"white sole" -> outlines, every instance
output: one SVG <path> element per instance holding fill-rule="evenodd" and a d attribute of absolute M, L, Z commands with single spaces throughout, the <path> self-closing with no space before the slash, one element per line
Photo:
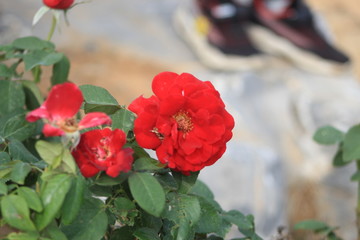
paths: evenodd
<path fill-rule="evenodd" d="M 285 38 L 281 37 L 269 30 L 264 27 L 255 25 L 248 29 L 248 33 L 250 38 L 256 46 L 261 50 L 265 52 L 273 55 L 277 55 L 287 59 L 293 63 L 293 64 L 302 69 L 309 72 L 314 73 L 330 75 L 339 74 L 343 73 L 350 72 L 351 68 L 351 64 L 349 63 L 342 64 L 324 59 L 316 55 L 306 51 L 299 48 L 295 45 Z"/>
<path fill-rule="evenodd" d="M 267 61 L 266 56 L 249 56 L 243 57 L 235 55 L 228 55 L 223 53 L 219 50 L 211 46 L 207 41 L 206 37 L 197 32 L 194 16 L 189 10 L 185 9 L 182 5 L 176 9 L 173 19 L 175 30 L 188 44 L 192 46 L 195 53 L 203 64 L 210 68 L 218 70 L 238 71 L 242 71 L 258 69 L 262 68 L 266 65 Z"/>

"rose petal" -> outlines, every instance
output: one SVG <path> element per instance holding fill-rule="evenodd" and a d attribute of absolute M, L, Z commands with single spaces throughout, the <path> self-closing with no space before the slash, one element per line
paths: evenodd
<path fill-rule="evenodd" d="M 79 110 L 83 101 L 83 96 L 80 90 L 77 85 L 73 83 L 68 82 L 61 84 L 55 85 L 51 90 L 47 99 L 44 103 L 49 115 L 49 120 L 55 120 L 69 118 L 73 117 Z"/>
<path fill-rule="evenodd" d="M 169 94 L 169 90 L 174 83 L 174 81 L 179 75 L 175 73 L 171 72 L 162 72 L 154 77 L 152 84 L 152 89 L 155 95 L 161 99 L 165 96 L 168 96 Z"/>
<path fill-rule="evenodd" d="M 104 113 L 100 112 L 93 112 L 85 115 L 83 119 L 79 122 L 79 130 L 83 129 L 97 126 L 107 124 L 111 124 L 112 121 L 110 117 Z"/>
<path fill-rule="evenodd" d="M 26 114 L 26 120 L 30 122 L 34 122 L 42 118 L 48 119 L 49 117 L 47 109 L 43 105 L 38 108 Z"/>
<path fill-rule="evenodd" d="M 43 132 L 46 137 L 59 136 L 63 135 L 64 134 L 66 133 L 59 128 L 55 127 L 50 124 L 45 124 L 43 128 Z"/>

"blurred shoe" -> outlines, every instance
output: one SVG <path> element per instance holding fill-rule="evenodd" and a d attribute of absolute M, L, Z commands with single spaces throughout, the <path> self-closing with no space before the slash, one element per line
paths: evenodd
<path fill-rule="evenodd" d="M 330 44 L 316 24 L 315 17 L 302 0 L 288 0 L 289 4 L 279 12 L 272 11 L 264 0 L 254 0 L 253 7 L 254 21 L 258 26 L 252 27 L 249 32 L 252 40 L 258 48 L 265 52 L 282 56 L 290 60 L 302 69 L 312 72 L 332 74 L 343 72 L 350 69 L 350 59 L 343 53 Z"/>
<path fill-rule="evenodd" d="M 200 0 L 184 1 L 179 5 L 174 16 L 174 22 L 175 28 L 179 35 L 191 46 L 195 53 L 203 64 L 211 68 L 221 70 L 251 70 L 260 68 L 264 66 L 266 62 L 266 57 L 260 51 L 256 49 L 250 41 L 245 30 L 249 19 L 250 19 L 251 7 L 240 8 L 231 0 Z"/>

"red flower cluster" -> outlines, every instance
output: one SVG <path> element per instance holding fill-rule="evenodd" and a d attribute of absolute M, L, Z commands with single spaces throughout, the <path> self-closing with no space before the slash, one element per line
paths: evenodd
<path fill-rule="evenodd" d="M 83 176 L 87 177 L 91 177 L 95 175 L 100 171 L 106 171 L 106 174 L 112 177 L 117 177 L 122 172 L 128 172 L 131 168 L 133 160 L 133 150 L 130 148 L 122 148 L 126 142 L 126 137 L 124 132 L 118 129 L 112 130 L 106 127 L 105 129 L 88 131 L 81 135 L 80 143 L 72 153 Z"/>
<path fill-rule="evenodd" d="M 190 172 L 198 171 L 205 167 L 214 164 L 222 155 L 226 148 L 226 144 L 231 138 L 234 125 L 233 117 L 225 110 L 225 106 L 219 94 L 210 82 L 205 82 L 201 81 L 190 74 L 184 73 L 180 75 L 169 72 L 165 72 L 157 75 L 154 79 L 152 84 L 152 88 L 155 95 L 148 98 L 139 97 L 130 104 L 129 109 L 138 115 L 134 125 L 134 131 L 136 139 L 139 145 L 145 148 L 154 149 L 160 162 L 168 165 L 168 167 L 182 172 L 187 175 Z"/>
<path fill-rule="evenodd" d="M 74 0 L 43 0 L 43 3 L 50 8 L 56 9 L 60 9 L 64 10 L 70 8 L 71 6 L 74 2 Z"/>
<path fill-rule="evenodd" d="M 33 122 L 43 118 L 46 123 L 43 129 L 44 136 L 60 136 L 68 133 L 72 133 L 82 129 L 98 126 L 104 124 L 111 124 L 111 118 L 104 113 L 100 112 L 95 112 L 85 115 L 83 119 L 78 123 L 75 118 L 76 113 L 80 110 L 81 105 L 83 101 L 83 96 L 78 86 L 69 82 L 61 84 L 55 85 L 51 90 L 45 102 L 38 108 L 28 113 L 26 117 L 26 121 Z"/>

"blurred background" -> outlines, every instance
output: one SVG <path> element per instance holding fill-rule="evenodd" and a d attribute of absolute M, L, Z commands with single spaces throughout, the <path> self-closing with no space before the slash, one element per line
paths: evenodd
<path fill-rule="evenodd" d="M 151 96 L 151 79 L 161 71 L 190 72 L 200 79 L 211 81 L 219 91 L 236 122 L 234 137 L 229 143 L 227 152 L 216 164 L 203 170 L 199 177 L 214 191 L 216 198 L 225 210 L 236 209 L 255 216 L 258 231 L 266 240 L 275 235 L 279 226 L 291 227 L 295 222 L 306 219 L 324 220 L 333 226 L 340 226 L 339 233 L 345 239 L 356 239 L 355 219 L 356 185 L 348 179 L 355 170 L 355 165 L 335 169 L 330 165 L 335 148 L 319 146 L 311 138 L 317 127 L 330 124 L 345 131 L 351 126 L 358 123 L 360 118 L 360 89 L 358 81 L 360 73 L 360 3 L 356 0 L 306 0 L 309 7 L 321 20 L 322 30 L 334 45 L 351 58 L 351 66 L 345 71 L 335 74 L 326 74 L 303 70 L 283 56 L 267 54 L 265 66 L 258 69 L 234 70 L 214 70 L 203 65 L 194 51 L 174 28 L 173 16 L 183 1 L 177 0 L 94 0 L 74 7 L 68 13 L 69 27 L 62 21 L 53 38 L 59 50 L 67 55 L 71 62 L 70 80 L 78 84 L 92 84 L 106 88 L 122 105 L 127 105 L 139 95 Z M 41 0 L 2 0 L 0 4 L 0 44 L 11 43 L 16 37 L 32 35 L 45 38 L 50 27 L 51 17 L 49 13 L 35 26 L 31 25 L 33 16 L 42 5 Z M 44 77 L 50 77 L 46 67 Z M 45 93 L 48 85 L 44 84 L 43 89 Z"/>

